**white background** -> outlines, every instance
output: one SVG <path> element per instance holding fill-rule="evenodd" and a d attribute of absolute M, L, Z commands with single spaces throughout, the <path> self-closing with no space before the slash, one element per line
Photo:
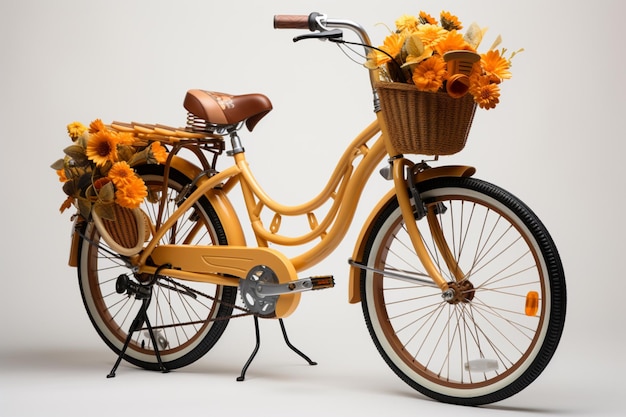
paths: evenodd
<path fill-rule="evenodd" d="M 0 416 L 148 415 L 360 415 L 535 415 L 614 415 L 623 413 L 624 342 L 623 273 L 624 111 L 623 21 L 626 8 L 621 0 L 600 0 L 583 4 L 564 0 L 509 2 L 499 0 L 449 1 L 242 1 L 1 0 L 0 5 L 0 113 L 2 200 L 0 323 Z M 259 92 L 271 97 L 275 108 L 250 135 L 243 135 L 250 163 L 267 192 L 281 203 L 299 203 L 318 193 L 347 142 L 372 118 L 366 72 L 331 45 L 314 41 L 292 44 L 296 31 L 273 31 L 273 14 L 321 11 L 333 17 L 352 19 L 371 29 L 372 40 L 378 45 L 386 33 L 377 23 L 391 24 L 403 13 L 417 14 L 421 8 L 435 16 L 448 9 L 468 25 L 474 21 L 488 27 L 484 48 L 500 33 L 508 50 L 526 49 L 514 59 L 513 79 L 504 84 L 501 103 L 495 111 L 478 111 L 465 152 L 442 161 L 476 165 L 479 177 L 499 184 L 527 202 L 545 222 L 560 250 L 567 276 L 569 303 L 565 332 L 555 358 L 537 381 L 519 395 L 488 407 L 468 409 L 436 403 L 411 390 L 387 368 L 369 339 L 359 306 L 347 304 L 347 261 L 363 219 L 389 184 L 375 176 L 344 244 L 312 273 L 336 275 L 336 289 L 303 295 L 300 309 L 286 321 L 292 341 L 320 364 L 308 368 L 281 343 L 277 322 L 262 322 L 263 345 L 244 383 L 234 381 L 254 344 L 251 319 L 234 320 L 214 350 L 192 366 L 162 376 L 123 364 L 114 380 L 104 378 L 115 359 L 91 327 L 80 299 L 75 270 L 67 266 L 71 214 L 57 212 L 64 197 L 54 172 L 49 167 L 68 143 L 65 124 L 77 120 L 87 123 L 96 118 L 183 126 L 186 115 L 181 103 L 187 89 L 200 88 L 235 93 Z"/>

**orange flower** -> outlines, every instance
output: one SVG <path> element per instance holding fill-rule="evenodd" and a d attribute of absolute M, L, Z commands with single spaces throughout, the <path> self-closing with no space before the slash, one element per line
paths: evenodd
<path fill-rule="evenodd" d="M 108 178 L 113 182 L 116 187 L 121 187 L 125 183 L 129 182 L 137 178 L 133 170 L 126 161 L 115 162 L 108 173 Z"/>
<path fill-rule="evenodd" d="M 510 62 L 500 54 L 500 51 L 496 50 L 491 50 L 486 53 L 481 55 L 481 64 L 484 71 L 489 78 L 491 82 L 498 83 L 505 79 L 509 79 L 513 76 L 509 70 L 510 66 Z"/>
<path fill-rule="evenodd" d="M 460 50 L 465 50 L 474 51 L 472 47 L 464 40 L 463 35 L 454 30 L 447 33 L 447 35 L 440 40 L 435 47 L 438 54 L 442 55 L 449 51 Z"/>
<path fill-rule="evenodd" d="M 105 177 L 101 178 L 100 178 L 94 181 L 93 185 L 96 191 L 98 191 L 102 189 L 102 187 L 103 187 L 111 181 L 109 178 Z"/>
<path fill-rule="evenodd" d="M 452 15 L 449 11 L 441 11 L 440 16 L 441 26 L 445 29 L 450 31 L 455 30 L 460 30 L 463 28 L 461 23 L 456 16 Z"/>
<path fill-rule="evenodd" d="M 149 159 L 153 159 L 158 163 L 162 164 L 166 162 L 168 156 L 167 151 L 160 143 L 161 142 L 153 142 L 150 146 L 150 155 Z"/>
<path fill-rule="evenodd" d="M 117 134 L 118 142 L 119 144 L 124 145 L 131 145 L 135 142 L 135 138 L 133 134 L 128 132 L 118 132 Z"/>
<path fill-rule="evenodd" d="M 420 11 L 419 14 L 418 19 L 421 24 L 437 24 L 437 23 L 436 19 L 427 13 L 423 11 Z"/>
<path fill-rule="evenodd" d="M 488 110 L 496 107 L 499 102 L 500 90 L 499 85 L 490 82 L 489 76 L 477 76 L 472 78 L 469 91 L 472 95 L 476 103 L 482 108 Z"/>
<path fill-rule="evenodd" d="M 122 186 L 118 187 L 116 193 L 115 192 L 116 201 L 120 206 L 128 208 L 138 208 L 147 195 L 147 188 L 143 180 L 137 176 L 135 178 L 122 184 Z"/>
<path fill-rule="evenodd" d="M 89 133 L 95 133 L 106 129 L 101 119 L 96 119 L 90 123 L 89 129 Z"/>
<path fill-rule="evenodd" d="M 397 33 L 393 33 L 386 37 L 382 46 L 378 48 L 387 53 L 384 53 L 374 49 L 368 56 L 369 65 L 372 65 L 374 69 L 392 60 L 390 57 L 396 57 L 401 51 L 404 44 L 405 38 L 403 35 Z"/>
<path fill-rule="evenodd" d="M 441 87 L 446 74 L 446 64 L 442 58 L 438 56 L 433 56 L 419 63 L 415 68 L 412 79 L 417 88 L 422 91 L 437 92 Z"/>
<path fill-rule="evenodd" d="M 65 169 L 60 169 L 55 171 L 58 175 L 60 183 L 61 182 L 67 182 L 68 180 L 65 173 Z"/>
<path fill-rule="evenodd" d="M 106 130 L 100 130 L 91 135 L 87 144 L 86 153 L 87 157 L 98 166 L 103 166 L 108 162 L 114 163 L 117 159 L 117 137 Z"/>

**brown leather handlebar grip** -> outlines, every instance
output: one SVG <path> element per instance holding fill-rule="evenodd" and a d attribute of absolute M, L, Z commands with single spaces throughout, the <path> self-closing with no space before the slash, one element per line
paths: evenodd
<path fill-rule="evenodd" d="M 309 15 L 274 15 L 274 29 L 309 29 Z"/>

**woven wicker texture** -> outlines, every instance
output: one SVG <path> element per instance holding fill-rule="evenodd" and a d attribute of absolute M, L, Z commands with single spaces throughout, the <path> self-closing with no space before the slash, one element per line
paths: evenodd
<path fill-rule="evenodd" d="M 377 84 L 382 114 L 387 127 L 391 142 L 397 152 L 405 154 L 444 155 L 450 155 L 459 152 L 464 148 L 472 123 L 476 107 L 473 97 L 468 94 L 461 98 L 453 98 L 444 92 L 431 93 L 417 90 L 413 84 L 382 82 Z"/>
<path fill-rule="evenodd" d="M 118 204 L 113 204 L 115 215 L 115 220 L 111 220 L 103 219 L 102 222 L 106 230 L 114 241 L 119 245 L 125 248 L 133 248 L 139 243 L 139 228 L 137 224 L 137 220 L 133 210 L 119 206 Z M 142 235 L 142 243 L 144 237 Z"/>

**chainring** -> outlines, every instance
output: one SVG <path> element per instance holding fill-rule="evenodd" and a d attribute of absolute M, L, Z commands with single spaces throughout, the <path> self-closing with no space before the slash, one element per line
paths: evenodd
<path fill-rule="evenodd" d="M 248 310 L 253 313 L 261 315 L 270 315 L 274 313 L 279 296 L 278 295 L 270 296 L 260 296 L 256 289 L 259 284 L 269 283 L 276 284 L 279 282 L 277 277 L 273 270 L 263 265 L 259 265 L 252 268 L 245 279 L 240 281 L 239 289 L 242 300 Z"/>

